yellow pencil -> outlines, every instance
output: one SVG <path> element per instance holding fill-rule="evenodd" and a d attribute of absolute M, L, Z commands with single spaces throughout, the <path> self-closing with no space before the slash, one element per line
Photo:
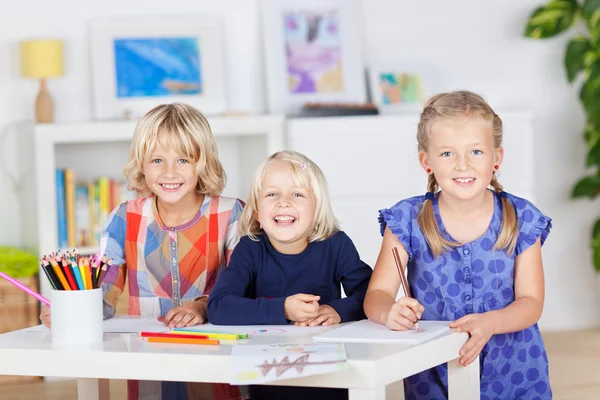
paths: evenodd
<path fill-rule="evenodd" d="M 173 330 L 168 333 L 179 335 L 191 335 L 208 336 L 209 339 L 233 340 L 237 340 L 239 335 L 235 334 L 217 333 L 205 332 L 183 331 L 175 331 Z"/>
<path fill-rule="evenodd" d="M 91 274 L 92 274 L 90 265 L 88 257 L 83 257 L 83 262 L 84 266 L 86 283 L 86 287 L 89 289 L 94 289 L 92 282 Z"/>
<path fill-rule="evenodd" d="M 154 337 L 147 337 L 148 342 L 163 343 L 189 344 L 215 345 L 220 345 L 220 340 L 202 339 L 177 338 Z"/>

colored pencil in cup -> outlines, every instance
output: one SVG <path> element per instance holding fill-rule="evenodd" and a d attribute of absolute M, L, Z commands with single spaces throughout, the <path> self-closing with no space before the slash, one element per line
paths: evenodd
<path fill-rule="evenodd" d="M 79 267 L 75 262 L 75 261 L 71 259 L 67 259 L 66 262 L 70 264 L 71 268 L 71 270 L 75 278 L 76 283 L 79 290 L 85 290 L 85 287 Z M 63 262 L 65 261 L 64 259 Z"/>
<path fill-rule="evenodd" d="M 40 264 L 42 269 L 47 277 L 53 289 L 58 290 L 59 288 L 60 283 L 53 270 L 48 260 L 44 257 L 42 260 L 41 264 Z"/>
<path fill-rule="evenodd" d="M 94 288 L 98 288 L 99 287 L 98 282 L 98 263 L 96 257 L 89 259 L 90 264 L 91 274 L 92 287 Z"/>
<path fill-rule="evenodd" d="M 63 271 L 57 262 L 51 259 L 50 262 L 52 265 L 53 269 L 61 284 L 63 290 L 72 290 L 72 289 Z"/>
<path fill-rule="evenodd" d="M 74 277 L 72 273 L 71 269 L 60 255 L 58 255 L 56 260 L 55 262 L 63 272 L 69 285 L 72 290 L 77 290 L 77 285 Z"/>
<path fill-rule="evenodd" d="M 397 247 L 393 247 L 392 252 L 399 276 L 401 285 L 403 288 L 406 297 L 411 298 L 411 295 L 408 283 L 406 278 L 405 273 Z M 415 329 L 418 330 L 418 320 L 415 324 Z"/>
<path fill-rule="evenodd" d="M 47 305 L 50 305 L 50 301 L 46 298 L 40 294 L 32 290 L 15 279 L 9 276 L 3 272 L 0 272 L 0 276 L 18 288 L 22 290 L 28 294 L 34 297 L 43 303 Z"/>

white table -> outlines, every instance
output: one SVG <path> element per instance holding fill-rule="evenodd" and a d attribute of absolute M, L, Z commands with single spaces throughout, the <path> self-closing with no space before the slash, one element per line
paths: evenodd
<path fill-rule="evenodd" d="M 72 348 L 52 346 L 50 333 L 20 330 L 0 335 L 0 375 L 48 376 L 77 378 L 79 399 L 86 400 L 108 399 L 108 387 L 106 379 L 128 379 L 228 383 L 231 371 L 231 345 L 206 346 L 148 343 L 135 334 L 105 334 L 103 343 Z M 345 371 L 324 375 L 278 381 L 273 383 L 277 385 L 349 388 L 349 400 L 385 400 L 385 387 L 389 384 L 448 361 L 449 396 L 451 400 L 475 400 L 480 398 L 479 377 L 479 366 L 477 361 L 465 368 L 457 364 L 457 356 L 460 348 L 467 340 L 467 334 L 451 331 L 430 341 L 414 346 L 386 344 L 346 343 L 349 368 Z M 249 338 L 243 342 L 250 344 L 287 343 L 311 343 L 311 336 L 265 336 Z"/>

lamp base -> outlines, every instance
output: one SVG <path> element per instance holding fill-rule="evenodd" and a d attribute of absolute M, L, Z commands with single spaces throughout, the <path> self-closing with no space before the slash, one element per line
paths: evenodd
<path fill-rule="evenodd" d="M 40 79 L 40 89 L 36 97 L 35 104 L 35 119 L 36 123 L 52 123 L 53 119 L 54 109 L 52 100 L 48 91 L 46 83 L 46 79 Z"/>

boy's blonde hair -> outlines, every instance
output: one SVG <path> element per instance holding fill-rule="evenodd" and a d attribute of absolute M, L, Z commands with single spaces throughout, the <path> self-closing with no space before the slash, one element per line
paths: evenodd
<path fill-rule="evenodd" d="M 149 196 L 151 192 L 146 183 L 143 171 L 143 164 L 151 155 L 158 143 L 167 148 L 171 148 L 195 162 L 194 169 L 199 179 L 196 189 L 199 194 L 216 195 L 221 194 L 226 182 L 226 175 L 218 157 L 218 150 L 209 124 L 205 117 L 196 109 L 186 104 L 178 103 L 158 105 L 144 115 L 136 125 L 129 155 L 128 162 L 123 171 L 128 183 L 128 188 L 143 196 Z"/>
<path fill-rule="evenodd" d="M 500 118 L 480 95 L 467 91 L 457 91 L 435 95 L 428 100 L 421 115 L 417 133 L 418 147 L 419 152 L 427 152 L 429 144 L 431 126 L 436 121 L 447 118 L 453 119 L 462 118 L 478 118 L 489 123 L 494 141 L 494 148 L 497 149 L 501 146 L 503 134 L 503 126 Z M 435 258 L 443 251 L 459 244 L 445 239 L 441 235 L 434 216 L 432 200 L 426 199 L 418 216 L 418 221 Z M 502 207 L 503 215 L 501 229 L 493 249 L 504 249 L 509 255 L 514 252 L 518 235 L 518 226 L 515 209 L 507 197 L 502 197 Z M 438 184 L 433 173 L 428 176 L 428 192 L 435 193 L 438 189 Z M 490 183 L 496 193 L 503 192 L 503 187 L 497 180 L 495 172 Z"/>
<path fill-rule="evenodd" d="M 293 151 L 286 150 L 275 153 L 262 163 L 254 175 L 247 203 L 244 208 L 239 221 L 239 229 L 242 236 L 247 235 L 253 240 L 258 240 L 257 235 L 264 232 L 256 218 L 258 210 L 258 200 L 262 192 L 262 183 L 271 163 L 277 160 L 288 162 L 292 167 L 292 178 L 297 186 L 309 190 L 315 199 L 315 212 L 313 225 L 308 238 L 310 242 L 325 240 L 340 229 L 332 210 L 327 181 L 321 169 L 311 160 L 303 154 Z"/>

